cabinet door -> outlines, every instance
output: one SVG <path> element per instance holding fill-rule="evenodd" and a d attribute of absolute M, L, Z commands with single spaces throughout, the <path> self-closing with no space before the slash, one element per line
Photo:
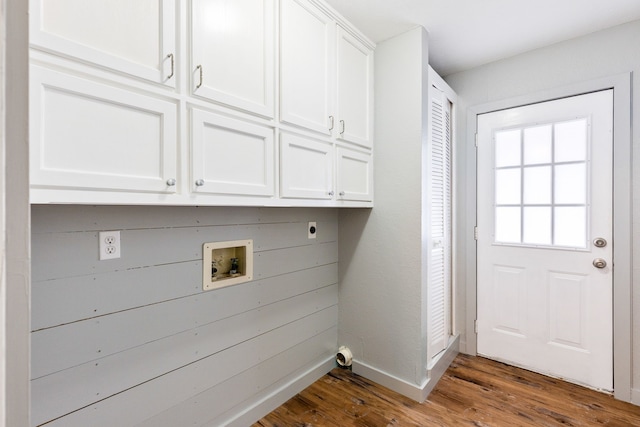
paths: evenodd
<path fill-rule="evenodd" d="M 281 158 L 280 172 L 281 176 L 281 196 L 287 198 L 333 199 L 333 145 L 309 138 L 283 132 L 280 136 Z"/>
<path fill-rule="evenodd" d="M 334 81 L 331 71 L 334 67 L 334 59 L 335 22 L 306 0 L 281 0 L 281 62 L 280 73 L 281 103 L 280 107 L 281 121 L 300 126 L 329 135 L 334 124 L 331 109 L 333 102 L 332 96 Z"/>
<path fill-rule="evenodd" d="M 30 71 L 30 169 L 31 186 L 37 188 L 90 189 L 163 193 L 174 193 L 177 167 L 177 108 L 174 103 L 142 95 L 37 66 L 31 66 Z"/>
<path fill-rule="evenodd" d="M 373 52 L 354 37 L 338 26 L 337 59 L 337 138 L 343 140 L 371 148 L 372 138 L 372 128 L 373 60 Z"/>
<path fill-rule="evenodd" d="M 192 188 L 196 193 L 229 194 L 260 196 L 273 196 L 275 192 L 274 181 L 274 129 L 255 125 L 199 110 L 192 110 Z"/>
<path fill-rule="evenodd" d="M 274 0 L 191 0 L 192 60 L 192 81 L 194 94 L 203 97 L 270 118 L 274 116 L 274 59 L 275 55 L 274 38 Z"/>
<path fill-rule="evenodd" d="M 175 87 L 176 58 L 175 53 L 175 27 L 176 13 L 175 0 L 30 0 L 30 41 L 32 46 L 51 51 L 168 86 Z"/>
<path fill-rule="evenodd" d="M 371 154 L 359 152 L 341 147 L 337 147 L 337 180 L 338 200 L 361 201 L 373 201 L 373 166 Z"/>

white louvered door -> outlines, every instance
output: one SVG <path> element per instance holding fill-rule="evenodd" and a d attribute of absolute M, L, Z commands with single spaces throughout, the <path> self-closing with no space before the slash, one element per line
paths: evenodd
<path fill-rule="evenodd" d="M 446 348 L 451 331 L 452 248 L 452 162 L 451 103 L 442 91 L 431 86 L 429 105 L 429 156 L 430 162 L 428 194 L 430 229 L 427 241 L 428 293 L 429 308 L 428 329 L 428 352 L 430 361 Z"/>

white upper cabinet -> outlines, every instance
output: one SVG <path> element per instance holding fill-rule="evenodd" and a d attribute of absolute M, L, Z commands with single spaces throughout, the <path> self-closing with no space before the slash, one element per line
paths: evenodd
<path fill-rule="evenodd" d="M 337 147 L 337 200 L 348 201 L 362 201 L 369 202 L 373 201 L 373 168 L 372 155 L 369 153 L 359 152 L 341 147 Z"/>
<path fill-rule="evenodd" d="M 325 134 L 329 136 L 335 125 L 335 118 L 332 113 L 333 103 L 332 89 L 334 84 L 335 32 L 336 24 L 332 19 L 307 0 L 282 0 L 280 22 L 280 71 L 281 75 L 280 82 L 281 97 L 280 102 L 280 121 L 300 126 Z"/>
<path fill-rule="evenodd" d="M 337 86 L 336 90 L 337 102 L 337 135 L 338 139 L 368 147 L 372 146 L 372 111 L 373 77 L 372 73 L 373 67 L 373 51 L 339 26 L 337 36 Z"/>
<path fill-rule="evenodd" d="M 332 144 L 299 135 L 282 132 L 280 136 L 281 174 L 281 196 L 287 198 L 318 199 L 332 200 L 334 195 L 333 184 L 333 158 L 334 148 Z"/>
<path fill-rule="evenodd" d="M 175 0 L 30 0 L 30 40 L 31 46 L 86 62 L 171 87 L 175 87 L 177 60 L 175 47 L 176 41 L 176 9 Z"/>
<path fill-rule="evenodd" d="M 82 189 L 147 192 L 152 193 L 175 193 L 177 181 L 177 108 L 175 103 L 93 82 L 89 80 L 34 65 L 30 67 L 30 183 L 33 188 Z"/>
<path fill-rule="evenodd" d="M 372 167 L 373 45 L 323 0 L 30 0 L 30 203 L 137 204 L 265 206 L 373 206 Z"/>
<path fill-rule="evenodd" d="M 281 42 L 280 75 L 281 94 L 280 117 L 281 121 L 335 137 L 336 139 L 370 148 L 372 144 L 373 82 L 373 50 L 344 29 L 312 2 L 308 0 L 282 0 L 280 31 Z"/>
<path fill-rule="evenodd" d="M 191 81 L 193 94 L 208 99 L 269 118 L 274 117 L 274 67 L 275 59 L 274 31 L 274 0 L 191 0 Z"/>
<path fill-rule="evenodd" d="M 254 196 L 275 196 L 275 162 L 274 129 L 260 126 L 199 110 L 192 110 L 192 180 L 191 191 L 197 193 Z"/>

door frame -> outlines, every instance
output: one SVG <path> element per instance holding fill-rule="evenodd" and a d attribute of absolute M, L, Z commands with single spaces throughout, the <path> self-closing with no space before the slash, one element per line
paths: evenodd
<path fill-rule="evenodd" d="M 476 148 L 477 116 L 486 113 L 608 89 L 614 89 L 613 110 L 613 239 L 615 243 L 612 262 L 615 266 L 613 277 L 613 364 L 614 398 L 631 403 L 632 393 L 632 342 L 632 232 L 632 172 L 631 159 L 632 151 L 631 128 L 631 72 L 616 75 L 547 90 L 540 92 L 469 107 L 467 111 L 466 166 L 467 173 L 466 180 L 467 193 L 466 197 L 467 209 L 466 222 L 460 225 L 465 230 L 466 254 L 466 308 L 466 353 L 477 355 L 477 335 L 475 327 L 477 316 L 477 249 L 474 231 L 477 221 L 477 155 Z"/>

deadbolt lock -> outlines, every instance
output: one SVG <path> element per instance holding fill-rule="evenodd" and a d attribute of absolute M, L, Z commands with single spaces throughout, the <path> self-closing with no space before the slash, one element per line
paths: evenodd
<path fill-rule="evenodd" d="M 607 241 L 603 238 L 599 237 L 595 239 L 594 240 L 593 242 L 594 246 L 601 248 L 606 246 L 607 245 Z"/>

